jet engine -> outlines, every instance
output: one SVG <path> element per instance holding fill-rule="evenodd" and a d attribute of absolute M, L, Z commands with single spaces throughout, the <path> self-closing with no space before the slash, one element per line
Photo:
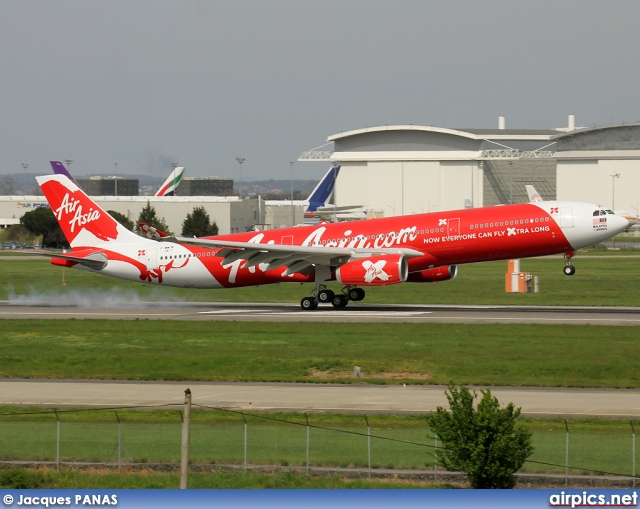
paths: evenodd
<path fill-rule="evenodd" d="M 445 281 L 454 279 L 457 275 L 457 265 L 452 265 L 450 266 L 442 266 L 411 273 L 408 275 L 407 282 L 419 282 L 423 283 Z"/>
<path fill-rule="evenodd" d="M 403 254 L 395 254 L 393 255 L 383 255 L 373 256 L 366 258 L 359 258 L 341 266 L 336 270 L 335 275 L 337 281 L 346 285 L 371 286 L 375 286 L 395 284 L 407 281 L 408 271 L 408 264 Z"/>

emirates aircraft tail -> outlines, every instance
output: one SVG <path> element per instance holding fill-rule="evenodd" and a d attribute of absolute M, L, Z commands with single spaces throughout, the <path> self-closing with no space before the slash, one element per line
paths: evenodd
<path fill-rule="evenodd" d="M 157 196 L 173 196 L 178 186 L 182 179 L 186 167 L 176 167 L 154 195 Z"/>
<path fill-rule="evenodd" d="M 143 239 L 120 224 L 81 190 L 73 181 L 63 175 L 40 176 L 36 179 L 54 214 L 67 240 L 72 248 L 85 247 L 105 247 L 108 245 L 138 243 Z"/>

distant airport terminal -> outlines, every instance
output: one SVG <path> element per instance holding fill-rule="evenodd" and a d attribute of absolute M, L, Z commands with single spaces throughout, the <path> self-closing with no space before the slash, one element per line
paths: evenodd
<path fill-rule="evenodd" d="M 627 210 L 638 216 L 640 177 L 640 123 L 623 124 L 595 127 L 577 127 L 571 114 L 566 127 L 551 129 L 507 129 L 504 117 L 499 118 L 497 128 L 471 129 L 454 129 L 430 126 L 404 125 L 370 127 L 332 135 L 322 147 L 304 152 L 298 161 L 327 161 L 327 167 L 340 166 L 334 193 L 335 216 L 384 217 L 530 201 L 524 185 L 533 184 L 544 200 L 571 200 L 592 202 L 616 210 Z M 109 192 L 113 184 L 100 183 L 102 196 L 96 196 L 96 202 L 108 210 L 115 210 L 135 221 L 148 200 L 173 231 L 180 232 L 184 218 L 197 206 L 203 206 L 217 223 L 221 234 L 247 231 L 253 228 L 278 228 L 303 222 L 305 206 L 299 203 L 267 203 L 259 197 L 243 198 L 230 196 L 233 184 L 230 180 L 184 179 L 176 191 L 177 196 L 163 197 L 124 196 L 121 192 L 136 187 L 119 179 L 120 192 Z M 47 204 L 42 196 L 0 196 L 0 227 L 16 224 L 24 213 Z M 223 196 L 181 195 L 197 193 L 199 189 L 214 189 Z"/>

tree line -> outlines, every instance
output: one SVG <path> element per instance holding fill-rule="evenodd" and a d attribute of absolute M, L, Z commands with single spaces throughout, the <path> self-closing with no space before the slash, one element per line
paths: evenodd
<path fill-rule="evenodd" d="M 51 209 L 47 207 L 40 207 L 26 213 L 20 218 L 20 225 L 11 226 L 5 234 L 7 240 L 19 240 L 27 234 L 37 237 L 42 237 L 42 247 L 70 247 Z M 203 206 L 194 208 L 183 221 L 181 235 L 188 237 L 199 237 L 217 235 L 219 230 L 216 221 L 212 220 Z M 164 217 L 159 217 L 155 209 L 148 200 L 135 223 L 119 212 L 111 210 L 106 211 L 118 222 L 131 231 L 141 234 L 139 224 L 144 222 L 169 235 L 175 234 L 169 228 Z"/>

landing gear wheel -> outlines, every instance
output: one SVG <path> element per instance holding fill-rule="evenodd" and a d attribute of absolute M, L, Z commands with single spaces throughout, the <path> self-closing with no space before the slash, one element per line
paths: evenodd
<path fill-rule="evenodd" d="M 335 295 L 331 302 L 334 307 L 339 308 L 343 308 L 347 306 L 349 300 L 347 296 L 342 294 L 338 294 L 340 295 Z"/>
<path fill-rule="evenodd" d="M 318 301 L 322 303 L 327 303 L 332 301 L 335 296 L 334 292 L 331 290 L 327 289 L 319 291 L 318 294 Z"/>
<path fill-rule="evenodd" d="M 311 297 L 305 297 L 300 301 L 300 305 L 303 310 L 313 310 L 317 308 L 318 306 L 318 302 L 315 298 Z"/>
<path fill-rule="evenodd" d="M 365 297 L 365 291 L 361 288 L 354 288 L 349 290 L 348 295 L 349 299 L 355 301 L 362 301 Z"/>
<path fill-rule="evenodd" d="M 563 270 L 564 274 L 568 276 L 570 276 L 574 275 L 576 270 L 574 266 L 570 265 L 566 265 Z"/>

